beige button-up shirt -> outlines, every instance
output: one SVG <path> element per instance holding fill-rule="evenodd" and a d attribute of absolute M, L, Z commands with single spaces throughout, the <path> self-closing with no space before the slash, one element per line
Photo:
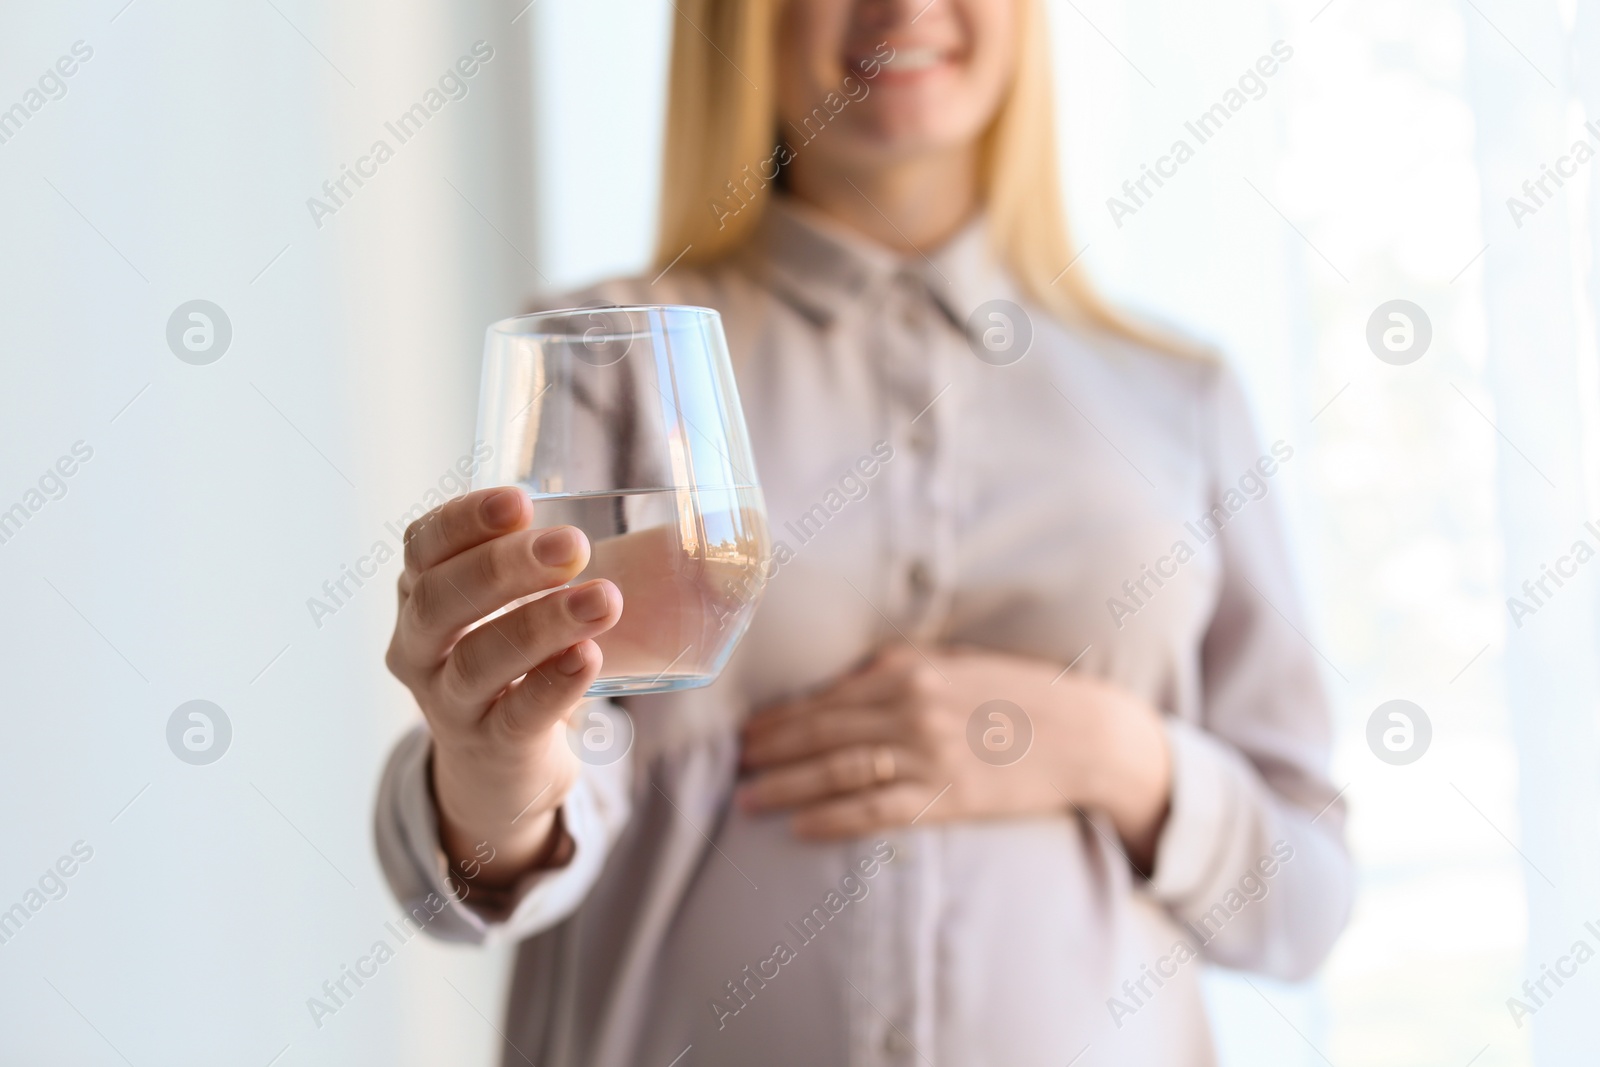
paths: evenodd
<path fill-rule="evenodd" d="M 636 727 L 632 751 L 618 762 L 586 768 L 562 812 L 577 849 L 569 866 L 527 878 L 504 908 L 451 900 L 427 928 L 450 939 L 522 941 L 506 1013 L 507 1065 L 706 1065 L 1201 1065 L 1214 1059 L 1198 982 L 1203 960 L 1284 976 L 1306 975 L 1322 958 L 1346 920 L 1353 884 L 1336 790 L 1326 776 L 1329 724 L 1313 649 L 1307 644 L 1271 489 L 1297 461 L 1290 445 L 1257 440 L 1237 383 L 1224 366 L 1065 326 L 1027 299 L 989 257 L 980 221 L 931 256 L 902 258 L 852 236 L 800 205 L 778 200 L 745 253 L 712 269 L 603 285 L 566 303 L 692 303 L 717 308 L 724 318 L 774 538 L 789 549 L 735 657 L 711 688 L 621 700 Z M 732 805 L 739 721 L 753 709 L 827 683 L 901 636 L 922 647 L 965 643 L 1046 660 L 1116 681 L 1165 712 L 1174 768 L 1172 804 L 1148 882 L 1131 871 L 1103 820 L 1075 812 L 907 827 L 863 840 L 818 845 L 795 840 L 781 816 L 746 816 Z M 398 744 L 382 782 L 375 819 L 380 860 L 403 907 L 450 893 L 427 781 L 428 734 L 420 728 Z M 1015 334 L 979 306 L 998 298 L 1027 310 Z"/>

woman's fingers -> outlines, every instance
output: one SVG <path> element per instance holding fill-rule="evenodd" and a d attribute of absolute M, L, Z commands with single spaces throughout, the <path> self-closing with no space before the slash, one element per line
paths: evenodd
<path fill-rule="evenodd" d="M 501 725 L 512 735 L 530 736 L 550 727 L 557 718 L 565 717 L 597 677 L 603 660 L 599 646 L 592 639 L 585 639 L 547 659 L 514 683 L 495 701 L 489 714 L 501 716 Z"/>
<path fill-rule="evenodd" d="M 524 491 L 511 487 L 500 487 L 474 492 L 448 502 L 414 522 L 407 528 L 404 541 L 405 570 L 413 578 L 429 568 L 469 548 L 531 523 L 531 502 Z"/>
<path fill-rule="evenodd" d="M 931 690 L 948 686 L 909 646 L 892 646 L 881 652 L 861 668 L 845 676 L 824 689 L 798 699 L 766 707 L 753 714 L 744 727 L 747 737 L 771 729 L 780 728 L 792 721 L 805 718 L 830 707 L 848 704 L 866 705 L 891 703 L 915 691 L 919 686 Z"/>
<path fill-rule="evenodd" d="M 811 840 L 827 840 L 860 837 L 876 831 L 908 825 L 922 815 L 939 796 L 940 787 L 918 782 L 903 782 L 867 790 L 815 804 L 796 813 L 791 819 L 791 827 L 798 837 Z"/>
<path fill-rule="evenodd" d="M 404 610 L 407 639 L 421 661 L 438 662 L 463 629 L 517 599 L 563 585 L 582 572 L 589 559 L 589 543 L 583 533 L 570 525 L 504 534 L 460 552 L 421 572 L 412 584 Z"/>
<path fill-rule="evenodd" d="M 854 745 L 759 773 L 738 788 L 738 801 L 745 810 L 754 812 L 801 807 L 823 799 L 881 786 L 905 777 L 914 777 L 921 766 L 921 760 L 907 749 L 885 744 Z"/>
<path fill-rule="evenodd" d="M 439 684 L 453 706 L 482 710 L 513 681 L 526 673 L 542 674 L 540 664 L 560 652 L 609 630 L 621 615 L 623 605 L 620 591 L 609 580 L 596 579 L 528 603 L 471 631 L 455 644 L 440 673 Z"/>
<path fill-rule="evenodd" d="M 747 768 L 764 768 L 795 761 L 847 746 L 873 742 L 884 743 L 905 741 L 905 730 L 899 715 L 880 705 L 819 708 L 802 715 L 788 716 L 761 724 L 746 731 L 741 754 L 742 763 Z"/>

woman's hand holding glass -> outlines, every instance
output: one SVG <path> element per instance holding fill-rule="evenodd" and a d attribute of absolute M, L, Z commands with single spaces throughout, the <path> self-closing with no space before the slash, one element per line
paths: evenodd
<path fill-rule="evenodd" d="M 449 502 L 413 523 L 407 530 L 396 627 L 385 660 L 391 672 L 412 691 L 429 725 L 433 740 L 432 779 L 442 844 L 453 868 L 470 857 L 493 854 L 472 883 L 488 890 L 511 885 L 525 870 L 554 860 L 565 841 L 555 830 L 555 813 L 577 779 L 577 760 L 565 739 L 565 720 L 597 676 L 603 659 L 594 638 L 614 626 L 622 614 L 622 596 L 614 584 L 601 578 L 532 600 L 484 624 L 486 618 L 514 601 L 564 585 L 584 570 L 591 554 L 588 539 L 573 526 L 539 527 L 528 495 L 515 487 L 481 490 Z"/>
<path fill-rule="evenodd" d="M 761 710 L 744 726 L 740 804 L 750 812 L 791 811 L 793 831 L 804 838 L 848 838 L 911 823 L 1056 813 L 1080 808 L 1107 813 L 1134 865 L 1148 872 L 1171 795 L 1171 765 L 1160 712 L 1116 686 L 1084 675 L 1062 674 L 1053 664 L 975 649 L 922 653 L 897 645 L 816 695 Z M 969 721 L 977 708 L 999 698 L 1023 708 L 1033 731 L 1030 748 L 1016 761 L 1001 766 L 980 758 L 969 743 Z"/>

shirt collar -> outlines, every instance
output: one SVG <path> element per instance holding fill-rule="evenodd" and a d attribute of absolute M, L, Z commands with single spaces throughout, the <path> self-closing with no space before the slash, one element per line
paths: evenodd
<path fill-rule="evenodd" d="M 756 277 L 820 325 L 828 325 L 846 311 L 869 302 L 897 277 L 919 280 L 954 324 L 961 328 L 973 309 L 988 299 L 1015 296 L 1013 288 L 990 254 L 983 216 L 975 217 L 938 249 L 904 256 L 856 234 L 812 207 L 781 194 L 770 201 L 744 254 L 747 267 Z"/>

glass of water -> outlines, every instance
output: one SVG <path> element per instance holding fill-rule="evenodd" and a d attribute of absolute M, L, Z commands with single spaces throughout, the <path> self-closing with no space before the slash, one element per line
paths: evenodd
<path fill-rule="evenodd" d="M 747 628 L 768 576 L 770 545 L 765 509 L 718 312 L 678 305 L 565 309 L 502 320 L 487 330 L 478 429 L 479 439 L 493 450 L 474 478 L 474 488 L 512 484 L 526 489 L 534 504 L 534 526 L 573 525 L 584 531 L 593 546 L 590 563 L 573 583 L 604 577 L 619 586 L 625 604 L 619 623 L 597 639 L 605 660 L 590 697 L 661 692 L 705 686 L 716 678 Z"/>

